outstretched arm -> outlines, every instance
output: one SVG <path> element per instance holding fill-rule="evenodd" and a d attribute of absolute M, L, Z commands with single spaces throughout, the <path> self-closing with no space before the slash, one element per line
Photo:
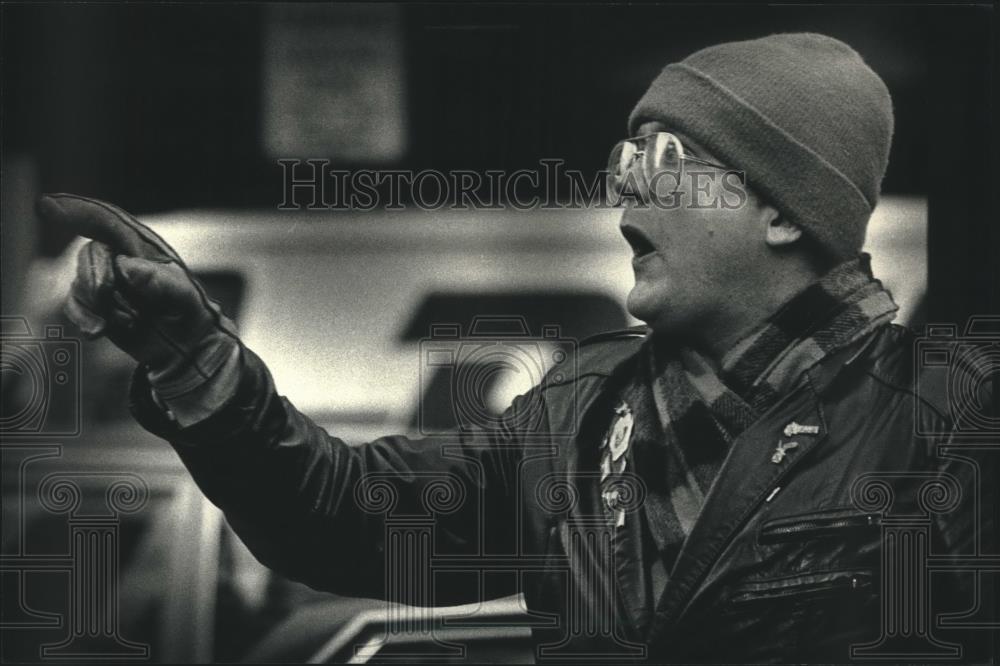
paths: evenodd
<path fill-rule="evenodd" d="M 454 437 L 418 441 L 389 436 L 355 448 L 325 432 L 278 394 L 264 363 L 241 343 L 233 324 L 210 299 L 173 249 L 129 214 L 109 204 L 72 195 L 52 195 L 40 200 L 39 213 L 94 240 L 83 247 L 66 307 L 67 314 L 88 337 L 106 336 L 139 362 L 132 386 L 133 413 L 146 428 L 171 442 L 207 497 L 222 509 L 236 531 L 261 561 L 290 577 L 317 588 L 357 596 L 383 597 L 411 603 L 440 605 L 475 600 L 480 592 L 477 585 L 409 585 L 398 578 L 410 568 L 414 576 L 427 576 L 419 553 L 475 555 L 508 551 L 517 518 L 513 476 L 519 456 L 516 431 L 503 423 L 519 423 L 519 409 L 537 408 L 530 395 L 517 400 L 499 426 Z"/>
<path fill-rule="evenodd" d="M 207 497 L 224 511 L 232 527 L 259 559 L 273 569 L 316 588 L 347 595 L 383 598 L 421 605 L 447 605 L 478 600 L 479 590 L 467 580 L 439 578 L 433 589 L 393 582 L 403 569 L 419 566 L 412 545 L 404 542 L 408 524 L 430 526 L 433 543 L 424 544 L 437 555 L 475 555 L 508 551 L 516 521 L 515 476 L 520 452 L 512 429 L 481 430 L 461 438 L 412 440 L 395 435 L 352 448 L 326 432 L 277 393 L 265 365 L 253 352 L 245 349 L 238 387 L 231 399 L 204 422 L 181 429 L 154 400 L 147 380 L 138 372 L 132 387 L 133 413 L 144 427 L 171 442 Z M 515 423 L 518 410 L 529 408 L 536 394 L 516 398 L 506 418 Z M 516 591 L 506 588 L 491 591 L 491 597 Z M 425 576 L 428 572 L 411 569 L 413 576 Z"/>

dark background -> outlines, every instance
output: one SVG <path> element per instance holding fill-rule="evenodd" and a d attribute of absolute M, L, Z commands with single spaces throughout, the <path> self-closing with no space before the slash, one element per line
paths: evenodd
<path fill-rule="evenodd" d="M 996 12 L 993 5 L 931 6 L 553 5 L 455 4 L 405 6 L 403 16 L 409 148 L 397 168 L 536 169 L 540 158 L 562 157 L 568 168 L 595 170 L 603 167 L 608 147 L 622 136 L 628 111 L 663 64 L 713 43 L 783 31 L 814 30 L 837 37 L 854 46 L 889 85 L 896 109 L 896 133 L 884 192 L 927 195 L 929 202 L 929 319 L 960 321 L 973 314 L 997 311 L 997 276 L 991 264 L 998 247 L 996 177 Z M 41 189 L 78 192 L 112 200 L 137 213 L 197 206 L 240 208 L 273 207 L 280 201 L 282 176 L 261 148 L 261 41 L 264 7 L 251 4 L 3 4 L 3 152 L 32 155 Z M 67 239 L 42 231 L 40 252 L 56 253 Z"/>

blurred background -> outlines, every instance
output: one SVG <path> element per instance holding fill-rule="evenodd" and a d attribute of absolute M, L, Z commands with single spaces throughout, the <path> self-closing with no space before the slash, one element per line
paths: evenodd
<path fill-rule="evenodd" d="M 384 637 L 385 605 L 319 593 L 270 573 L 254 560 L 187 478 L 172 451 L 134 425 L 126 412 L 130 360 L 105 342 L 77 344 L 58 311 L 75 265 L 75 240 L 39 223 L 31 209 L 40 191 L 75 192 L 115 202 L 150 224 L 185 257 L 271 369 L 280 391 L 311 417 L 353 444 L 384 434 L 453 425 L 446 370 L 427 368 L 421 346 L 437 323 L 469 325 L 478 314 L 522 317 L 532 338 L 553 323 L 567 341 L 634 324 L 622 307 L 633 276 L 614 210 L 422 210 L 405 199 L 400 211 L 280 211 L 286 181 L 278 159 L 327 159 L 335 169 L 538 170 L 540 159 L 563 159 L 567 168 L 590 174 L 604 168 L 608 149 L 623 136 L 629 109 L 664 64 L 713 43 L 786 31 L 819 31 L 847 41 L 885 79 L 894 100 L 897 127 L 881 204 L 873 216 L 867 243 L 875 271 L 901 303 L 900 322 L 920 329 L 927 321 L 963 324 L 972 315 L 996 312 L 995 63 L 997 20 L 993 6 L 490 5 L 2 4 L 2 261 L 4 373 L 2 660 L 30 661 L 65 656 L 190 661 L 422 658 L 418 640 Z M 472 634 L 467 660 L 528 660 L 528 621 L 513 598 L 474 609 L 451 609 L 435 619 L 446 636 L 449 617 L 492 617 Z M 85 606 L 74 536 L 97 528 L 110 535 L 117 574 L 96 606 Z M 539 378 L 543 363 L 497 376 L 483 399 L 495 411 Z M 135 489 L 132 506 L 84 510 L 107 499 L 116 479 Z M 79 491 L 79 507 L 60 504 L 55 488 L 66 477 Z M 36 382 L 19 369 L 22 362 L 37 365 Z M 82 622 L 97 610 L 105 614 L 100 627 Z"/>

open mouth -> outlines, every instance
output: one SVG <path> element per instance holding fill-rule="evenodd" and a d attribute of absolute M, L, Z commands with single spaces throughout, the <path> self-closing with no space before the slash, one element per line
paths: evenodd
<path fill-rule="evenodd" d="M 633 252 L 633 259 L 639 259 L 653 253 L 657 250 L 647 236 L 637 228 L 630 226 L 621 227 L 621 232 L 631 247 Z"/>

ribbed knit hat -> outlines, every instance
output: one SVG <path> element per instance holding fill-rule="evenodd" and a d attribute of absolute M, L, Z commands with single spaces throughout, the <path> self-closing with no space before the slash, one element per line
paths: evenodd
<path fill-rule="evenodd" d="M 747 184 L 839 258 L 854 257 L 863 246 L 868 219 L 877 201 L 888 158 L 893 130 L 892 102 L 886 85 L 852 48 L 838 40 L 814 33 L 790 33 L 708 47 L 664 68 L 632 111 L 629 121 L 630 137 L 646 121 L 657 121 L 698 141 L 728 166 L 746 172 Z"/>

